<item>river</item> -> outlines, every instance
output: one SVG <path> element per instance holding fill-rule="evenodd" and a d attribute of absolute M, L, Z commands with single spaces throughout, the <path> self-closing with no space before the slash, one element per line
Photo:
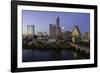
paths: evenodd
<path fill-rule="evenodd" d="M 88 56 L 86 55 L 84 55 L 78 52 L 71 50 L 58 50 L 60 51 L 53 50 L 42 50 L 44 51 L 40 50 L 36 50 L 28 49 L 23 49 L 22 52 L 22 61 L 25 62 L 31 62 L 44 61 L 49 61 L 62 60 L 71 60 L 84 59 L 89 59 L 89 56 L 88 58 L 89 54 Z"/>

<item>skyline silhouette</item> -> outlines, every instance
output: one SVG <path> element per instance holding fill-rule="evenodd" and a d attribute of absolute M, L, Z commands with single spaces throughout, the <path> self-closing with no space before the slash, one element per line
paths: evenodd
<path fill-rule="evenodd" d="M 65 29 L 65 31 L 72 31 L 72 30 L 74 26 L 74 25 L 78 25 L 79 29 L 80 29 L 81 33 L 86 32 L 90 32 L 90 14 L 88 13 L 82 13 L 68 12 L 52 12 L 48 11 L 50 12 L 46 11 L 35 11 L 31 10 L 33 11 L 27 10 L 23 10 L 22 13 L 22 18 L 23 28 L 22 26 L 23 30 L 23 34 L 26 34 L 27 32 L 27 25 L 34 25 L 35 27 L 35 34 L 38 32 L 47 32 L 49 35 L 49 24 L 56 24 L 56 19 L 59 15 L 59 23 L 60 27 L 64 27 Z"/>

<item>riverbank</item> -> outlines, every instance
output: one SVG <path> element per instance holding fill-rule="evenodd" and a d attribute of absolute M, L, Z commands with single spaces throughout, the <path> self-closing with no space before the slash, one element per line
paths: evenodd
<path fill-rule="evenodd" d="M 70 43 L 65 42 L 57 43 L 59 42 L 54 43 L 50 43 L 39 41 L 35 41 L 37 42 L 32 42 L 27 44 L 23 44 L 23 48 L 27 49 L 31 49 L 44 50 L 72 50 L 69 48 L 71 48 L 75 49 L 76 47 L 70 45 Z"/>

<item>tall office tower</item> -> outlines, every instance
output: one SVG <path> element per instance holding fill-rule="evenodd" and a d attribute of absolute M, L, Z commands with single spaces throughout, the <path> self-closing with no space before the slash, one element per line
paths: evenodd
<path fill-rule="evenodd" d="M 50 38 L 52 39 L 56 39 L 56 25 L 52 24 L 50 24 L 49 27 L 50 27 L 49 32 L 50 30 L 49 34 L 50 32 Z"/>
<path fill-rule="evenodd" d="M 35 32 L 35 28 L 34 25 L 27 25 L 27 36 L 33 37 Z"/>
<path fill-rule="evenodd" d="M 59 22 L 60 22 L 59 19 L 59 15 L 56 20 L 56 38 L 57 40 L 61 40 L 62 38 L 62 34 Z"/>
<path fill-rule="evenodd" d="M 56 20 L 56 24 L 59 29 L 59 15 Z"/>

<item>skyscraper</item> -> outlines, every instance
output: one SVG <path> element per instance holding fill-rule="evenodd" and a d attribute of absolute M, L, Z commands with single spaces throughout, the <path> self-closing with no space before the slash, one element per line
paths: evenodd
<path fill-rule="evenodd" d="M 27 36 L 33 37 L 34 35 L 35 30 L 34 25 L 27 25 Z"/>
<path fill-rule="evenodd" d="M 59 25 L 60 22 L 59 19 L 59 15 L 56 19 L 56 38 L 57 40 L 61 40 L 62 38 L 62 32 L 60 27 L 60 23 Z"/>
<path fill-rule="evenodd" d="M 52 39 L 56 39 L 56 25 L 52 24 L 49 25 L 50 29 L 50 38 Z"/>
<path fill-rule="evenodd" d="M 59 15 L 56 20 L 56 25 L 59 29 Z"/>
<path fill-rule="evenodd" d="M 60 22 L 59 19 L 59 15 L 56 19 L 56 24 L 54 25 L 55 24 L 51 24 L 49 25 L 50 29 L 50 38 L 52 39 L 61 40 L 62 38 L 62 30 L 61 30 L 59 22 Z"/>

